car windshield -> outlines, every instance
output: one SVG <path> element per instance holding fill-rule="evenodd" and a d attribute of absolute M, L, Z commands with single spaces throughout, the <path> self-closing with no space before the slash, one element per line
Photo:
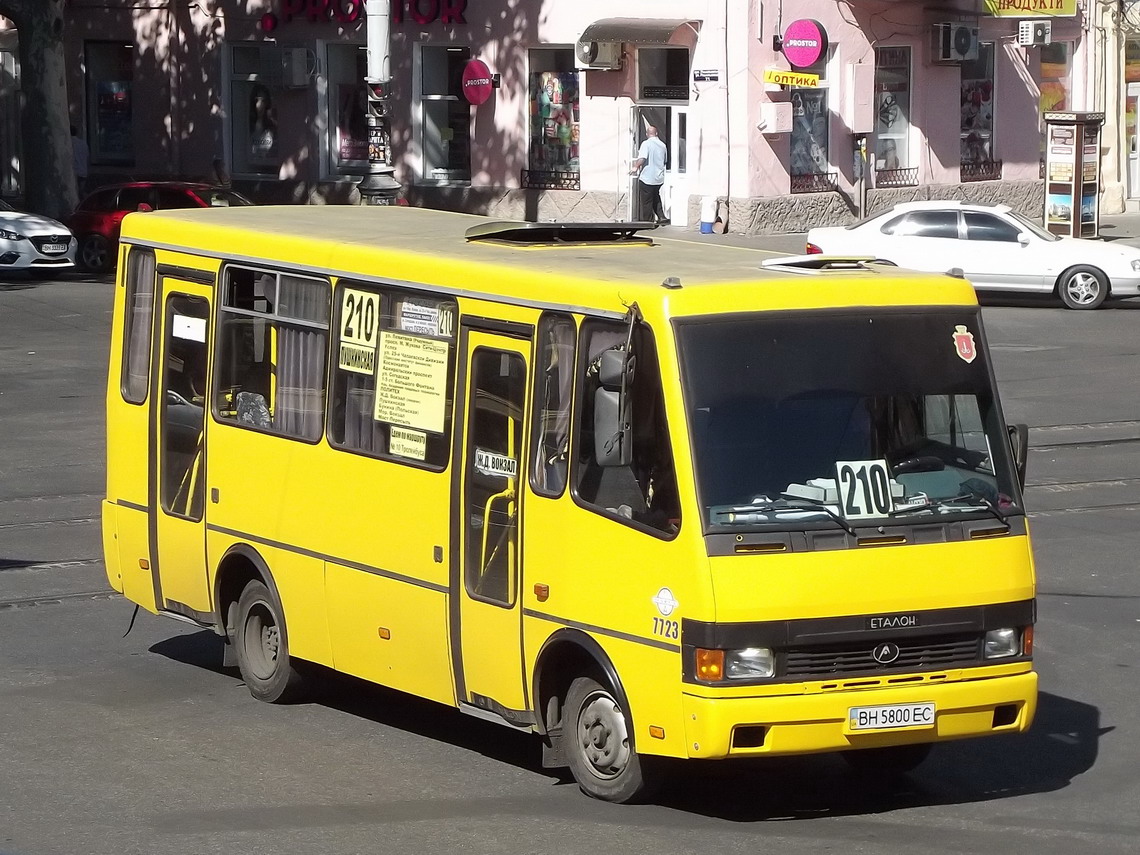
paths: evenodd
<path fill-rule="evenodd" d="M 848 526 L 850 520 L 871 519 L 921 523 L 967 514 L 1005 516 L 1019 511 L 1021 502 L 1004 426 L 983 348 L 978 311 L 963 308 L 916 312 L 873 310 L 827 313 L 776 313 L 677 322 L 677 338 L 682 360 L 684 399 L 693 442 L 697 484 L 706 528 Z"/>
<path fill-rule="evenodd" d="M 1013 220 L 1036 236 L 1044 240 L 1051 241 L 1059 241 L 1060 237 L 1048 231 L 1038 224 L 1021 214 L 1012 211 L 1008 214 Z"/>
<path fill-rule="evenodd" d="M 0 200 L 0 211 L 13 212 L 16 210 L 9 204 L 1 199 Z"/>

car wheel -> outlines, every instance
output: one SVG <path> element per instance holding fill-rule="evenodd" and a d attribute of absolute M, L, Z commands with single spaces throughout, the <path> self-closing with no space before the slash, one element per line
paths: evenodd
<path fill-rule="evenodd" d="M 871 777 L 888 778 L 897 777 L 914 769 L 928 757 L 932 748 L 932 743 L 914 744 L 846 751 L 842 755 L 855 772 Z"/>
<path fill-rule="evenodd" d="M 290 703 L 299 700 L 304 692 L 303 676 L 291 660 L 289 653 L 288 638 L 281 607 L 276 598 L 262 581 L 249 581 L 238 600 L 234 639 L 235 651 L 240 672 L 253 697 L 268 703 Z"/>
<path fill-rule="evenodd" d="M 579 677 L 573 681 L 567 694 L 563 719 L 563 730 L 567 761 L 573 775 L 583 792 L 594 798 L 610 802 L 625 803 L 641 800 L 651 794 L 654 781 L 646 773 L 646 760 L 638 755 L 632 744 L 627 717 L 610 690 L 589 677 Z"/>
<path fill-rule="evenodd" d="M 78 260 L 82 267 L 91 272 L 102 273 L 110 271 L 113 266 L 113 255 L 110 242 L 104 236 L 97 234 L 90 234 L 84 236 L 80 241 L 78 249 Z"/>
<path fill-rule="evenodd" d="M 1102 305 L 1109 293 L 1109 286 L 1105 274 L 1097 268 L 1081 265 L 1066 269 L 1057 282 L 1057 293 L 1064 305 L 1070 309 L 1096 309 Z"/>

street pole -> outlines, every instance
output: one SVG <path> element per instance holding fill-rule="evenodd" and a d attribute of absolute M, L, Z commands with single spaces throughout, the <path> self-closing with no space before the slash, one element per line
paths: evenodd
<path fill-rule="evenodd" d="M 393 205 L 401 186 L 394 177 L 390 136 L 391 88 L 390 65 L 391 41 L 389 0 L 366 0 L 367 64 L 365 82 L 367 89 L 368 171 L 358 185 L 364 205 Z"/>

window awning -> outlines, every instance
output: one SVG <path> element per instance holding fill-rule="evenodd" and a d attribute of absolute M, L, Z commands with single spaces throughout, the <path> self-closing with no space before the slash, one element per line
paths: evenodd
<path fill-rule="evenodd" d="M 701 20 L 680 19 L 609 18 L 594 21 L 582 32 L 579 41 L 584 43 L 593 42 L 623 42 L 635 44 L 658 45 L 668 45 L 677 31 L 684 27 L 692 28 L 687 41 L 695 43 L 695 36 L 700 32 Z"/>

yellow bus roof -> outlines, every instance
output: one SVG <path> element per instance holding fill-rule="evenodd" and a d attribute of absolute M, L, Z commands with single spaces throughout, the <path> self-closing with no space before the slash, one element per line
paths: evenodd
<path fill-rule="evenodd" d="M 763 310 L 857 306 L 976 305 L 974 289 L 961 278 L 900 270 L 889 266 L 819 271 L 793 271 L 761 267 L 763 261 L 787 254 L 666 237 L 654 231 L 639 232 L 651 242 L 514 245 L 492 239 L 466 240 L 469 228 L 497 221 L 465 214 L 408 207 L 324 206 L 289 205 L 172 210 L 130 214 L 123 222 L 122 240 L 216 258 L 391 282 L 422 283 L 456 293 L 487 294 L 519 302 L 619 313 L 636 300 L 644 311 L 658 303 L 661 314 L 677 316 Z"/>

